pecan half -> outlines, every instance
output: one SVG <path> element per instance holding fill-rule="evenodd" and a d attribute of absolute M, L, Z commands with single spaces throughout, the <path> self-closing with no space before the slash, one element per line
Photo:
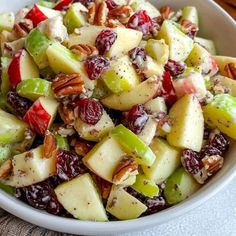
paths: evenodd
<path fill-rule="evenodd" d="M 138 166 L 133 157 L 129 156 L 125 156 L 121 161 L 114 172 L 113 177 L 113 183 L 117 185 L 120 184 L 126 180 L 130 177 L 138 174 Z"/>
<path fill-rule="evenodd" d="M 93 3 L 89 5 L 88 10 L 88 22 L 93 25 L 96 25 L 101 26 L 105 25 L 107 19 L 108 9 L 105 1 L 99 0 L 98 0 Z"/>
<path fill-rule="evenodd" d="M 76 54 L 79 55 L 81 60 L 85 60 L 86 58 L 90 56 L 94 56 L 99 54 L 97 48 L 94 46 L 86 44 L 76 44 L 78 45 L 74 45 L 70 47 L 71 51 Z"/>
<path fill-rule="evenodd" d="M 0 170 L 0 178 L 5 178 L 9 177 L 9 176 L 11 173 L 13 169 L 12 160 L 8 160 L 6 161 L 1 165 Z"/>
<path fill-rule="evenodd" d="M 123 5 L 123 6 L 116 7 L 115 9 L 110 10 L 108 14 L 108 18 L 111 19 L 118 20 L 120 23 L 125 24 L 127 23 L 129 19 L 133 14 L 134 13 L 132 8 L 131 7 L 127 5 Z"/>
<path fill-rule="evenodd" d="M 234 63 L 229 63 L 225 66 L 224 70 L 226 73 L 227 77 L 232 78 L 230 79 L 236 80 L 236 64 Z"/>
<path fill-rule="evenodd" d="M 108 19 L 106 23 L 106 27 L 112 28 L 121 27 L 125 28 L 125 26 L 117 20 L 113 19 Z"/>
<path fill-rule="evenodd" d="M 207 172 L 208 176 L 210 176 L 214 174 L 220 170 L 222 168 L 224 161 L 223 157 L 219 155 L 215 155 L 211 156 L 205 156 L 202 160 L 203 165 L 204 167 Z"/>
<path fill-rule="evenodd" d="M 188 20 L 185 19 L 181 21 L 181 27 L 184 33 L 185 33 L 191 37 L 195 37 L 198 31 L 199 31 L 199 27 L 195 24 Z"/>
<path fill-rule="evenodd" d="M 83 157 L 92 149 L 94 145 L 87 141 L 80 140 L 76 140 L 73 144 L 75 151 L 78 155 Z"/>
<path fill-rule="evenodd" d="M 22 19 L 17 23 L 15 24 L 13 29 L 15 34 L 19 37 L 19 38 L 24 37 L 33 29 L 33 24 L 31 20 L 27 19 Z"/>
<path fill-rule="evenodd" d="M 160 12 L 163 19 L 166 20 L 171 19 L 174 15 L 175 13 L 170 6 L 164 6 L 160 8 Z"/>
<path fill-rule="evenodd" d="M 83 81 L 81 78 L 80 74 L 75 73 L 73 74 L 68 75 L 66 74 L 60 74 L 53 80 L 52 84 L 52 88 L 55 95 L 58 98 L 65 96 L 73 95 L 77 95 L 83 92 Z"/>
<path fill-rule="evenodd" d="M 106 200 L 106 198 L 107 200 L 109 196 L 111 191 L 112 185 L 112 184 L 96 175 L 94 175 L 94 179 L 97 185 L 97 186 L 100 191 L 102 198 Z"/>
<path fill-rule="evenodd" d="M 64 123 L 69 125 L 74 123 L 75 120 L 74 109 L 69 106 L 61 105 L 60 104 L 58 111 L 60 116 Z"/>
<path fill-rule="evenodd" d="M 57 143 L 55 138 L 53 134 L 48 130 L 47 130 L 45 135 L 43 147 L 43 157 L 46 158 L 51 158 L 56 156 L 57 154 Z"/>

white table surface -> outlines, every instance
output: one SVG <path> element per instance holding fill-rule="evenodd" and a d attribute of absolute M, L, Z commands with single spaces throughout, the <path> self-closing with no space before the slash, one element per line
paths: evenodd
<path fill-rule="evenodd" d="M 209 200 L 199 207 L 193 210 L 186 215 L 180 217 L 175 220 L 169 222 L 141 232 L 129 233 L 125 234 L 121 234 L 118 236 L 236 236 L 236 179 L 235 179 L 215 196 Z"/>

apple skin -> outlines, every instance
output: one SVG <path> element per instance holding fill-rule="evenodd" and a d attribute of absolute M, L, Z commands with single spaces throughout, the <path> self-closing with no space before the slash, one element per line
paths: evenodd
<path fill-rule="evenodd" d="M 55 10 L 62 10 L 70 5 L 73 1 L 74 0 L 59 0 L 53 8 Z"/>
<path fill-rule="evenodd" d="M 25 18 L 29 19 L 33 22 L 33 26 L 35 27 L 41 22 L 49 18 L 39 9 L 39 8 L 35 3 L 33 7 L 30 11 L 29 11 L 25 17 Z"/>

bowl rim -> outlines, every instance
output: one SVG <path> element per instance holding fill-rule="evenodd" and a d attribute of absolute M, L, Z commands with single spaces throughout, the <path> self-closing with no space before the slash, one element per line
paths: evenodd
<path fill-rule="evenodd" d="M 197 207 L 212 197 L 232 181 L 232 180 L 236 175 L 235 166 L 231 166 L 227 172 L 222 176 L 215 176 L 213 182 L 208 188 L 208 184 L 207 184 L 191 197 L 183 202 L 177 205 L 157 213 L 136 219 L 130 220 L 120 221 L 100 222 L 82 221 L 75 219 L 71 219 L 55 216 L 36 209 L 22 202 L 19 205 L 19 200 L 16 200 L 15 198 L 0 190 L 0 207 L 14 215 L 30 223 L 56 231 L 68 233 L 83 233 L 89 235 L 108 235 L 140 230 L 160 224 L 178 217 L 188 212 Z M 236 23 L 232 17 L 222 8 L 217 3 L 212 0 L 207 0 L 212 6 L 222 13 L 229 23 L 236 29 Z M 69 227 L 65 227 L 66 224 Z"/>

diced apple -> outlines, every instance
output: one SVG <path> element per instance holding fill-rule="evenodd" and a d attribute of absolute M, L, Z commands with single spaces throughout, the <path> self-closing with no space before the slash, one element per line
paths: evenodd
<path fill-rule="evenodd" d="M 79 118 L 77 118 L 74 125 L 76 130 L 81 138 L 86 140 L 93 141 L 98 141 L 100 140 L 111 131 L 114 127 L 113 121 L 111 119 L 104 109 L 103 111 L 103 114 L 101 118 L 98 122 L 98 123 L 94 125 L 90 125 L 84 122 Z"/>
<path fill-rule="evenodd" d="M 58 186 L 55 190 L 56 195 L 58 200 L 66 210 L 76 218 L 81 220 L 100 221 L 108 221 L 108 219 L 100 196 L 98 192 L 97 187 L 91 177 L 90 174 L 86 173 L 75 178 Z"/>
<path fill-rule="evenodd" d="M 201 68 L 203 73 L 208 75 L 211 76 L 215 75 L 218 71 L 218 67 L 214 59 L 206 49 L 201 46 L 197 43 L 194 43 L 194 46 L 191 52 L 185 62 L 190 67 L 199 67 Z"/>
<path fill-rule="evenodd" d="M 167 135 L 167 139 L 170 144 L 177 147 L 191 149 L 198 152 L 201 149 L 203 140 L 204 122 L 201 106 L 197 98 L 192 94 L 186 95 L 179 99 L 173 106 L 170 111 L 169 115 L 173 122 L 170 133 Z"/>
<path fill-rule="evenodd" d="M 24 138 L 25 137 L 24 134 L 26 130 L 29 126 L 24 122 L 20 120 L 16 117 L 15 116 L 4 111 L 0 109 L 0 144 L 4 144 L 18 142 L 22 141 Z"/>
<path fill-rule="evenodd" d="M 166 198 L 168 204 L 176 204 L 184 200 L 189 197 L 193 194 L 201 187 L 190 174 L 185 171 L 183 167 L 177 169 L 169 178 L 166 183 L 166 187 L 165 187 L 164 192 L 165 200 Z"/>
<path fill-rule="evenodd" d="M 113 182 L 113 178 L 114 172 L 119 164 L 123 157 L 123 156 L 127 154 L 122 150 L 120 146 L 115 139 L 110 136 L 106 137 L 96 145 L 93 148 L 83 159 L 84 164 L 93 172 L 97 175 L 106 180 L 112 183 Z"/>
<path fill-rule="evenodd" d="M 10 88 L 10 84 L 8 74 L 8 68 L 11 61 L 12 60 L 6 57 L 1 57 L 1 95 L 5 96 L 8 92 Z"/>
<path fill-rule="evenodd" d="M 219 84 L 227 88 L 228 90 L 229 88 L 229 94 L 235 97 L 236 97 L 236 80 L 234 80 L 230 78 L 224 76 L 216 75 L 218 76 L 214 77 L 214 82 L 215 80 L 216 84 L 220 83 Z"/>
<path fill-rule="evenodd" d="M 46 130 L 50 128 L 51 125 L 54 120 L 57 113 L 58 104 L 53 98 L 45 97 L 40 97 L 40 98 L 36 100 L 27 112 L 24 117 L 24 119 L 30 126 L 34 131 L 43 136 L 45 134 Z"/>
<path fill-rule="evenodd" d="M 11 158 L 12 150 L 11 151 L 12 147 L 12 144 L 0 144 L 0 166 L 7 160 L 10 158 Z"/>
<path fill-rule="evenodd" d="M 181 16 L 180 22 L 184 21 L 182 20 L 187 20 L 197 25 L 199 24 L 198 13 L 197 8 L 193 6 L 187 6 L 183 8 L 182 11 L 182 18 Z"/>
<path fill-rule="evenodd" d="M 168 62 L 169 54 L 169 48 L 168 46 L 163 39 L 159 40 L 151 39 L 149 39 L 145 47 L 146 52 L 154 59 L 159 63 L 164 65 Z"/>
<path fill-rule="evenodd" d="M 39 73 L 38 69 L 33 60 L 27 52 L 27 51 L 23 49 L 14 55 L 14 56 L 8 68 L 8 75 L 10 83 L 13 88 L 16 88 L 17 84 L 24 80 L 30 79 L 32 78 L 39 77 Z"/>
<path fill-rule="evenodd" d="M 230 63 L 232 63 L 236 65 L 236 57 L 220 56 L 213 56 L 213 57 L 215 60 L 219 68 L 221 75 L 226 76 L 228 76 L 227 71 L 225 69 L 226 65 Z"/>
<path fill-rule="evenodd" d="M 157 95 L 159 88 L 159 80 L 161 80 L 157 77 L 152 77 L 137 85 L 133 90 L 125 92 L 124 92 L 120 94 L 114 94 L 107 97 L 101 100 L 104 106 L 117 110 L 123 111 L 127 111 L 130 110 L 133 106 L 139 104 L 143 104 L 147 102 Z"/>
<path fill-rule="evenodd" d="M 126 127 L 122 125 L 117 125 L 111 132 L 112 137 L 123 147 L 126 152 L 132 155 L 135 155 L 137 163 L 144 165 L 150 166 L 154 163 L 155 159 L 155 155 L 152 151 L 140 138 L 127 128 Z"/>
<path fill-rule="evenodd" d="M 153 181 L 158 184 L 166 180 L 176 169 L 181 163 L 180 157 L 181 155 L 180 151 L 176 148 L 171 146 L 164 140 L 160 138 L 154 138 L 152 143 L 151 143 L 150 147 L 156 155 L 156 159 L 152 166 L 142 166 L 143 171 L 146 176 Z"/>
<path fill-rule="evenodd" d="M 139 135 L 138 133 L 138 136 L 145 144 L 149 146 L 153 139 L 156 133 L 157 126 L 157 122 L 154 118 L 153 119 L 150 115 L 149 118 L 143 129 Z"/>
<path fill-rule="evenodd" d="M 54 134 L 55 140 L 56 138 L 57 146 L 59 149 L 60 149 L 69 151 L 70 149 L 70 147 L 68 141 L 66 137 L 62 137 L 62 136 L 58 134 Z"/>
<path fill-rule="evenodd" d="M 0 31 L 1 31 L 5 30 L 10 31 L 12 30 L 14 25 L 15 17 L 14 13 L 10 12 L 11 13 L 0 13 Z"/>
<path fill-rule="evenodd" d="M 44 79 L 36 78 L 31 79 L 25 80 L 19 83 L 17 87 L 17 91 L 21 96 L 29 99 L 33 101 L 37 100 L 40 96 L 48 96 L 52 97 L 53 95 L 53 93 L 51 87 L 51 82 L 48 81 Z"/>
<path fill-rule="evenodd" d="M 7 179 L 3 182 L 11 186 L 18 187 L 23 187 L 27 186 L 43 181 L 51 176 L 55 175 L 56 173 L 56 157 L 46 158 L 43 157 L 43 145 L 41 145 L 41 146 L 21 154 L 14 156 L 12 160 L 13 166 L 13 174 Z"/>
<path fill-rule="evenodd" d="M 159 188 L 154 181 L 153 181 L 149 179 L 144 175 L 142 174 L 140 174 L 136 176 L 136 182 L 131 186 L 135 191 L 140 193 L 145 196 L 152 198 L 158 195 L 159 193 Z"/>
<path fill-rule="evenodd" d="M 147 207 L 137 199 L 135 198 L 120 187 L 113 185 L 113 186 L 108 199 L 106 209 L 107 211 L 118 219 L 121 220 L 126 220 L 138 218 L 139 216 L 147 210 Z"/>
<path fill-rule="evenodd" d="M 80 3 L 74 3 L 67 11 L 67 12 L 64 17 L 64 23 L 68 30 L 68 33 L 73 33 L 73 32 L 75 28 L 83 26 L 87 21 L 85 17 L 82 13 L 82 12 L 86 12 L 88 11 L 87 8 Z"/>
<path fill-rule="evenodd" d="M 214 41 L 199 37 L 195 37 L 194 40 L 195 43 L 197 43 L 204 48 L 212 55 L 216 55 L 216 50 Z"/>
<path fill-rule="evenodd" d="M 69 6 L 73 1 L 74 0 L 58 0 L 53 8 L 55 10 L 59 10 L 60 11 Z"/>
<path fill-rule="evenodd" d="M 24 48 L 25 44 L 25 38 L 21 38 L 10 42 L 3 42 L 1 46 L 2 56 L 6 57 L 10 57 L 10 58 L 18 52 L 19 50 Z M 11 50 L 7 49 L 10 48 L 11 48 Z"/>
<path fill-rule="evenodd" d="M 155 76 L 160 76 L 160 77 L 162 76 L 164 72 L 164 68 L 162 64 L 158 63 L 150 57 L 148 55 L 147 58 L 144 64 L 144 68 L 143 73 L 147 79 L 148 78 Z"/>
<path fill-rule="evenodd" d="M 153 99 L 144 104 L 145 109 L 150 113 L 152 114 L 156 114 L 160 112 L 162 112 L 167 113 L 167 109 L 164 98 L 162 97 L 157 97 Z"/>
<path fill-rule="evenodd" d="M 33 58 L 35 62 L 39 67 L 41 70 L 49 65 L 46 53 L 47 48 L 52 44 L 51 40 L 48 39 L 44 34 L 39 31 L 39 29 L 34 29 L 27 36 L 25 45 L 26 49 L 30 54 Z"/>
<path fill-rule="evenodd" d="M 157 36 L 157 39 L 164 39 L 166 44 L 169 46 L 170 53 L 169 57 L 173 60 L 178 61 L 183 61 L 187 58 L 191 51 L 193 47 L 193 40 L 182 32 L 175 26 L 173 22 L 167 20 L 166 19 L 162 25 L 161 29 Z"/>
<path fill-rule="evenodd" d="M 207 124 L 211 127 L 216 127 L 222 132 L 234 139 L 236 139 L 236 119 L 235 121 L 236 113 L 236 98 L 230 95 L 226 94 L 220 94 L 215 96 L 211 102 L 204 107 L 203 108 L 204 117 Z"/>
<path fill-rule="evenodd" d="M 140 79 L 133 67 L 131 62 L 130 61 L 128 56 L 123 56 L 116 60 L 111 61 L 110 67 L 103 73 L 101 77 L 105 83 L 108 88 L 114 93 L 118 93 L 131 90 L 135 87 L 140 83 Z"/>

